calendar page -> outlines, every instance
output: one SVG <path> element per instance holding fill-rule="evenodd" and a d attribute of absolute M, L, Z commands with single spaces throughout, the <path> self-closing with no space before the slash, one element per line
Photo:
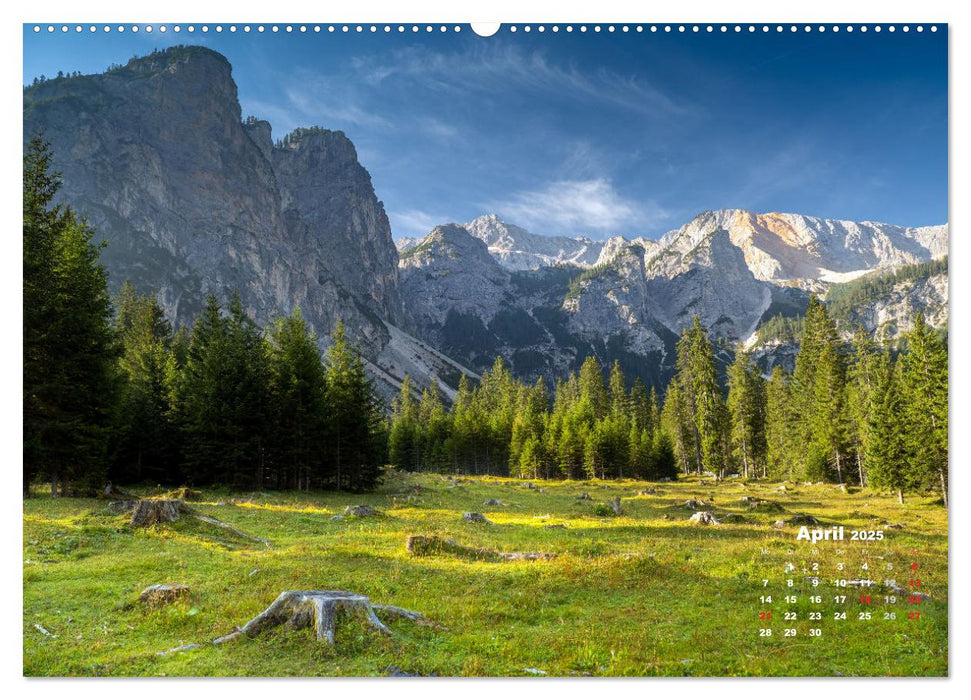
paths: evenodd
<path fill-rule="evenodd" d="M 947 23 L 628 23 L 28 22 L 23 25 L 23 676 L 154 677 L 945 677 L 949 676 L 948 29 Z"/>

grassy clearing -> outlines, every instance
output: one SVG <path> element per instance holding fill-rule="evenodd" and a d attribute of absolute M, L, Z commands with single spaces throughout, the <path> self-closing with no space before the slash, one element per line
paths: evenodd
<path fill-rule="evenodd" d="M 707 486 L 692 478 L 673 483 L 615 482 L 534 482 L 534 490 L 513 479 L 467 478 L 454 483 L 442 476 L 396 474 L 374 494 L 205 492 L 191 507 L 272 542 L 271 549 L 193 519 L 140 531 L 130 529 L 126 515 L 110 515 L 103 500 L 51 499 L 40 492 L 24 502 L 24 675 L 270 676 L 385 675 L 390 665 L 409 673 L 448 676 L 522 676 L 537 668 L 552 676 L 762 675 L 947 675 L 947 512 L 930 498 L 915 497 L 901 507 L 893 498 L 864 491 L 846 494 L 834 486 L 779 485 L 738 480 Z M 336 649 L 314 641 L 309 631 L 278 629 L 262 637 L 161 656 L 157 652 L 223 635 L 264 609 L 283 589 L 349 589 L 385 603 L 420 611 L 449 628 L 440 632 L 404 621 L 391 623 L 393 639 L 373 634 L 354 623 L 339 625 Z M 914 549 L 928 602 L 884 604 L 882 587 L 872 589 L 875 605 L 864 607 L 857 600 L 860 590 L 834 588 L 837 561 L 844 561 L 845 578 L 884 578 L 887 563 L 906 586 Z M 900 525 L 875 544 L 820 542 L 816 556 L 808 543 L 795 541 L 796 528 L 774 529 L 771 523 L 796 513 L 810 513 L 826 523 L 873 530 L 887 523 Z M 449 556 L 413 557 L 405 551 L 406 537 L 415 534 L 450 537 L 462 544 L 504 551 L 555 552 L 553 561 L 492 562 Z M 187 600 L 153 610 L 132 603 L 143 588 L 154 583 L 184 583 L 192 588 Z M 739 513 L 746 521 L 707 527 L 690 524 L 686 499 L 713 501 L 716 515 Z M 800 570 L 820 563 L 823 605 L 811 606 L 807 597 L 813 590 Z M 382 513 L 375 518 L 330 520 L 349 504 L 371 504 Z M 595 516 L 595 507 L 622 495 L 623 516 Z M 758 612 L 773 611 L 772 638 L 759 638 Z M 483 512 L 495 525 L 469 524 L 460 517 L 465 511 Z M 766 499 L 781 506 L 750 510 L 742 495 Z M 797 568 L 793 590 L 784 583 L 786 561 Z M 784 611 L 797 611 L 797 623 L 782 623 Z M 808 622 L 809 611 L 824 610 L 822 622 Z M 782 629 L 794 624 L 798 636 L 786 640 Z M 845 622 L 831 619 L 837 609 L 850 611 Z M 846 593 L 847 605 L 835 606 L 832 595 Z M 783 604 L 786 593 L 799 594 L 796 604 Z M 864 609 L 874 611 L 872 620 L 855 619 Z M 809 638 L 810 626 L 822 629 L 821 638 Z M 485 499 L 498 499 L 504 506 L 482 506 Z M 768 592 L 774 596 L 772 605 L 758 602 Z M 907 619 L 912 610 L 921 610 L 921 620 Z M 651 487 L 656 494 L 634 495 Z M 585 491 L 593 500 L 576 500 Z"/>

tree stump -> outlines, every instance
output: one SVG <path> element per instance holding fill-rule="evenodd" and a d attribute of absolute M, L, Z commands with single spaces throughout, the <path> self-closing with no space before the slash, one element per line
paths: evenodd
<path fill-rule="evenodd" d="M 717 525 L 721 523 L 714 517 L 712 513 L 708 511 L 700 511 L 693 514 L 689 520 L 694 523 L 702 525 Z"/>
<path fill-rule="evenodd" d="M 172 603 L 188 595 L 190 591 L 188 586 L 181 584 L 155 584 L 144 589 L 138 598 L 139 602 L 146 603 L 150 606 L 157 606 Z"/>
<path fill-rule="evenodd" d="M 181 499 L 146 499 L 137 501 L 133 506 L 131 523 L 132 527 L 148 527 L 158 523 L 179 521 L 181 514 L 187 512 L 187 508 Z"/>
<path fill-rule="evenodd" d="M 269 629 L 285 623 L 289 629 L 313 628 L 316 639 L 334 645 L 337 620 L 341 617 L 353 616 L 360 619 L 368 628 L 390 636 L 391 630 L 377 617 L 376 612 L 380 612 L 393 619 L 407 619 L 417 623 L 434 627 L 438 626 L 419 613 L 394 606 L 373 604 L 366 596 L 348 591 L 334 590 L 311 590 L 307 591 L 283 591 L 267 609 L 233 632 L 213 640 L 214 645 L 233 641 L 243 636 L 254 637 Z"/>
<path fill-rule="evenodd" d="M 608 502 L 610 506 L 613 510 L 616 516 L 622 515 L 621 499 L 619 496 Z"/>

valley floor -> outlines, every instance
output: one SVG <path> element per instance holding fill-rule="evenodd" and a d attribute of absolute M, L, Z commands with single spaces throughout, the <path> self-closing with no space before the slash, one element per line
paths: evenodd
<path fill-rule="evenodd" d="M 384 676 L 393 672 L 445 676 L 804 676 L 947 676 L 948 515 L 932 496 L 911 498 L 901 507 L 892 496 L 827 485 L 777 484 L 737 479 L 710 485 L 694 477 L 661 484 L 632 481 L 532 482 L 486 477 L 452 477 L 394 472 L 375 494 L 205 492 L 192 508 L 270 542 L 269 548 L 189 517 L 165 526 L 133 530 L 126 515 L 111 515 L 104 501 L 35 496 L 24 501 L 24 674 L 28 676 Z M 256 638 L 215 646 L 206 643 L 261 613 L 284 589 L 345 589 L 368 595 L 373 601 L 419 611 L 447 628 L 438 630 L 404 621 L 391 621 L 392 637 L 375 634 L 354 622 L 338 625 L 335 647 L 315 640 L 309 631 L 280 628 Z M 439 535 L 476 548 L 557 554 L 547 561 L 483 562 L 446 553 L 416 558 L 404 546 L 409 535 Z M 846 542 L 797 542 L 798 527 L 773 525 L 800 513 L 812 514 L 826 525 L 845 525 Z M 192 589 L 188 599 L 152 610 L 134 602 L 145 586 L 176 582 Z M 691 523 L 688 499 L 707 501 L 718 519 L 734 512 L 742 521 L 705 526 Z M 891 577 L 906 589 L 916 577 L 930 598 L 918 602 L 883 585 Z M 352 504 L 368 504 L 380 511 L 374 517 L 331 519 Z M 848 540 L 851 530 L 882 530 L 885 539 L 864 543 Z M 461 515 L 481 511 L 494 524 L 468 523 Z M 624 514 L 615 517 L 604 505 L 620 496 Z M 193 642 L 199 647 L 164 655 L 158 653 Z M 871 588 L 852 587 L 855 579 L 877 580 Z M 753 509 L 743 496 L 768 501 Z M 813 564 L 818 564 L 819 584 L 812 587 Z"/>

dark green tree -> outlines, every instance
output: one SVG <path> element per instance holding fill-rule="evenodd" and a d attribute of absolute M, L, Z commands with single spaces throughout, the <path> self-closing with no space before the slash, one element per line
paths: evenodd
<path fill-rule="evenodd" d="M 338 490 L 362 491 L 373 488 L 378 482 L 387 447 L 387 432 L 382 414 L 370 381 L 366 375 L 360 351 L 348 343 L 342 322 L 338 322 L 332 334 L 332 343 L 327 352 L 328 365 L 326 375 L 327 422 L 329 431 L 329 453 L 335 476 L 334 484 Z"/>
<path fill-rule="evenodd" d="M 933 484 L 941 493 L 944 506 L 948 505 L 948 359 L 946 346 L 925 322 L 923 316 L 919 314 L 915 316 L 913 328 L 906 336 L 907 349 L 900 359 L 901 375 L 901 391 L 904 402 L 903 413 L 907 450 L 911 473 L 927 485 Z"/>
<path fill-rule="evenodd" d="M 50 146 L 38 137 L 30 140 L 23 158 L 23 382 L 24 433 L 23 488 L 26 496 L 32 479 L 43 474 L 51 479 L 53 495 L 58 495 L 58 482 L 65 482 L 64 493 L 71 493 L 71 485 L 88 492 L 101 485 L 106 475 L 108 437 L 119 383 L 115 363 L 119 348 L 112 326 L 113 313 L 107 290 L 107 276 L 99 261 L 101 247 L 93 242 L 94 231 L 68 207 L 53 204 L 61 182 L 60 175 L 52 171 Z"/>
<path fill-rule="evenodd" d="M 172 329 L 155 297 L 137 294 L 133 285 L 126 281 L 118 295 L 116 326 L 122 349 L 119 366 L 123 380 L 117 414 L 111 476 L 116 483 L 148 481 L 155 483 L 174 483 L 180 479 L 178 444 L 176 432 L 170 420 L 171 410 L 167 380 L 167 368 L 172 340 Z"/>
<path fill-rule="evenodd" d="M 269 401 L 267 419 L 272 429 L 267 433 L 265 449 L 258 463 L 257 483 L 271 485 L 277 488 L 306 488 L 328 484 L 333 477 L 327 460 L 326 387 L 325 372 L 316 337 L 297 308 L 289 317 L 279 319 L 273 324 L 267 343 L 267 364 Z"/>

